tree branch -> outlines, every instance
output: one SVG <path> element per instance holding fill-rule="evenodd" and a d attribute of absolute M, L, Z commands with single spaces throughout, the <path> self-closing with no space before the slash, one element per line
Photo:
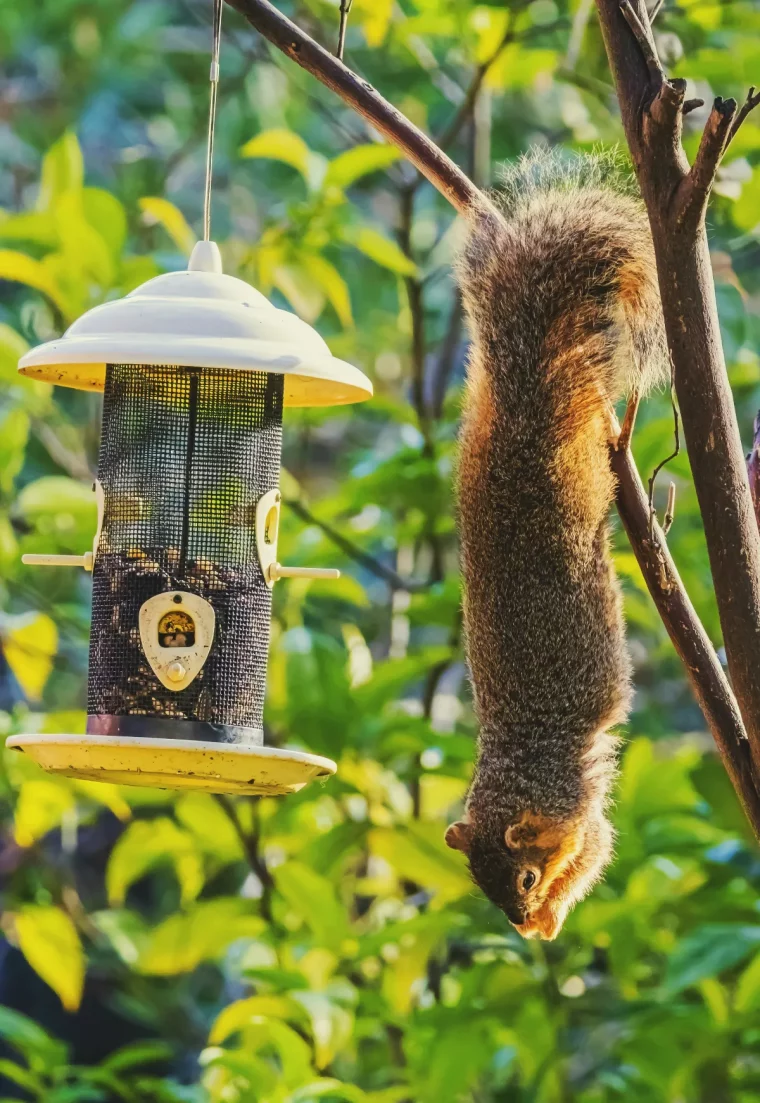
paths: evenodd
<path fill-rule="evenodd" d="M 676 382 L 683 417 L 688 407 L 689 427 L 686 434 L 703 515 L 710 518 L 708 541 L 714 575 L 721 578 L 719 601 L 726 644 L 740 647 L 744 637 L 753 642 L 748 661 L 729 657 L 743 690 L 743 711 L 756 725 L 752 730 L 760 736 L 760 678 L 754 690 L 746 686 L 759 668 L 760 612 L 760 550 L 734 414 L 715 363 L 723 367 L 705 238 L 689 260 L 664 247 L 659 233 L 658 270 L 669 273 L 674 291 L 663 295 L 668 333 L 676 366 Z M 747 742 L 733 696 L 709 640 L 685 592 L 658 529 L 650 546 L 647 499 L 629 451 L 614 452 L 611 463 L 618 479 L 617 506 L 648 587 L 679 655 L 754 831 L 760 835 L 758 792 L 746 750 Z M 457 166 L 390 103 L 302 32 L 266 0 L 227 0 L 267 39 L 342 98 L 400 150 L 456 209 L 466 215 L 488 201 Z M 628 133 L 639 176 L 641 105 L 648 103 L 656 127 L 671 119 L 671 145 L 654 189 L 657 195 L 673 191 L 689 170 L 680 143 L 680 116 L 685 82 L 665 81 L 653 90 L 641 50 L 620 12 L 617 0 L 597 0 Z M 675 303 L 684 278 L 692 296 L 695 282 L 699 293 L 688 301 L 682 335 L 674 334 L 681 318 Z M 730 581 L 739 569 L 734 560 L 746 543 L 754 548 L 741 570 L 742 579 L 733 598 Z M 719 493 L 720 508 L 705 501 L 717 479 L 726 481 Z M 721 509 L 733 515 L 724 535 L 716 531 Z M 698 387 L 704 385 L 715 401 L 705 404 Z M 693 379 L 688 374 L 689 356 L 698 357 Z M 712 418 L 712 429 L 705 433 L 705 409 Z M 736 472 L 736 446 L 741 463 L 741 479 Z M 721 472 L 715 462 L 726 458 L 730 460 Z M 744 497 L 729 492 L 738 484 Z M 688 338 L 695 333 L 703 337 L 695 343 Z M 677 258 L 683 269 L 669 267 Z M 737 519 L 735 502 L 743 504 Z M 730 611 L 732 601 L 743 607 Z"/>
<path fill-rule="evenodd" d="M 684 664 L 695 695 L 709 727 L 728 774 L 755 834 L 760 839 L 760 786 L 737 704 L 712 644 L 699 620 L 681 581 L 660 526 L 651 519 L 648 498 L 629 448 L 615 445 L 610 450 L 611 465 L 618 481 L 617 504 L 619 514 L 651 595 L 676 651 Z"/>
<path fill-rule="evenodd" d="M 259 849 L 260 835 L 257 818 L 255 831 L 250 835 L 247 834 L 238 816 L 234 801 L 230 797 L 215 793 L 214 798 L 217 802 L 230 822 L 241 845 L 243 853 L 251 871 L 260 882 L 262 886 L 262 894 L 260 904 L 262 917 L 268 922 L 272 921 L 271 899 L 274 886 L 274 881 L 264 858 Z"/>
<path fill-rule="evenodd" d="M 461 213 L 467 213 L 473 205 L 486 203 L 485 198 L 456 164 L 426 135 L 373 88 L 317 43 L 277 10 L 268 0 L 226 0 L 229 4 L 241 13 L 266 39 L 337 94 L 389 141 L 397 146 L 407 158 L 449 201 Z"/>
<path fill-rule="evenodd" d="M 711 113 L 695 165 L 691 170 L 680 142 L 685 81 L 668 80 L 650 54 L 649 43 L 655 50 L 642 0 L 624 0 L 624 12 L 617 0 L 597 0 L 602 31 L 618 94 L 624 128 L 652 229 L 666 330 L 674 369 L 674 382 L 703 523 L 730 673 L 757 769 L 760 762 L 760 546 L 735 411 L 723 357 L 704 217 L 705 206 L 716 168 L 739 119 L 751 110 L 753 95 L 738 114 L 721 100 Z M 642 24 L 645 46 L 637 24 Z"/>

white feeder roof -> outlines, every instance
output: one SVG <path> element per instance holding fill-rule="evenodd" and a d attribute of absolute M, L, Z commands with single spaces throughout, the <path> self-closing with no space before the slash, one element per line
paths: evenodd
<path fill-rule="evenodd" d="M 124 298 L 94 307 L 69 327 L 63 337 L 30 350 L 19 362 L 20 373 L 55 384 L 86 390 L 103 390 L 107 363 L 162 365 L 265 371 L 285 375 L 284 406 L 297 407 L 341 405 L 365 400 L 372 395 L 372 383 L 359 369 L 333 357 L 327 345 L 313 328 L 291 313 L 275 308 L 264 296 L 242 280 L 223 274 L 219 249 L 213 242 L 198 242 L 185 271 L 161 275 L 140 286 Z"/>

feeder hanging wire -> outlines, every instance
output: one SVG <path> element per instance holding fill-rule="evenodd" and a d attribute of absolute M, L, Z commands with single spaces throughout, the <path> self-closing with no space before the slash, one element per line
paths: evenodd
<path fill-rule="evenodd" d="M 204 216 L 203 239 L 209 242 L 211 226 L 211 197 L 214 142 L 219 76 L 220 69 L 219 64 L 221 33 L 222 9 L 222 0 L 214 0 L 213 9 L 212 34 L 212 57 L 210 69 L 210 90 L 208 132 L 204 200 Z"/>

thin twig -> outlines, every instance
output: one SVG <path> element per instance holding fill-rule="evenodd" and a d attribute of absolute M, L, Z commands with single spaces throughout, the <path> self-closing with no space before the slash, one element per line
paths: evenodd
<path fill-rule="evenodd" d="M 651 28 L 645 26 L 629 0 L 620 0 L 620 8 L 621 12 L 632 31 L 640 48 L 645 61 L 650 73 L 659 80 L 666 80 L 651 32 Z"/>
<path fill-rule="evenodd" d="M 650 540 L 653 538 L 653 526 L 656 519 L 656 511 L 654 505 L 654 493 L 657 477 L 663 468 L 680 454 L 680 423 L 678 409 L 675 396 L 674 388 L 671 384 L 671 403 L 674 421 L 674 451 L 656 465 L 650 477 L 648 485 L 649 527 Z"/>
<path fill-rule="evenodd" d="M 751 85 L 744 103 L 738 112 L 731 126 L 725 146 L 724 151 L 728 146 L 735 136 L 740 127 L 747 117 L 760 103 L 760 92 L 756 92 L 755 87 Z"/>
<path fill-rule="evenodd" d="M 727 146 L 737 111 L 737 102 L 732 99 L 724 100 L 717 96 L 705 125 L 698 150 L 690 170 L 675 194 L 673 205 L 677 224 L 681 224 L 688 218 L 697 223 L 703 216 L 718 167 Z"/>
<path fill-rule="evenodd" d="M 271 899 L 274 886 L 274 881 L 264 858 L 259 849 L 260 839 L 258 824 L 253 834 L 248 835 L 240 822 L 234 802 L 227 796 L 219 794 L 214 794 L 215 799 L 232 825 L 240 843 L 245 857 L 251 871 L 262 885 L 262 893 L 260 904 L 262 917 L 268 922 L 272 921 Z"/>
<path fill-rule="evenodd" d="M 340 0 L 340 20 L 338 42 L 336 56 L 339 60 L 343 59 L 348 18 L 352 5 L 353 0 Z"/>
<path fill-rule="evenodd" d="M 622 425 L 616 443 L 617 450 L 626 450 L 629 448 L 640 403 L 640 392 L 636 389 L 632 393 L 628 401 Z"/>
<path fill-rule="evenodd" d="M 376 577 L 387 583 L 392 591 L 405 591 L 411 593 L 423 591 L 429 588 L 429 582 L 404 577 L 364 550 L 313 513 L 300 499 L 286 499 L 282 504 L 307 523 L 319 528 L 327 538 L 347 556 L 364 567 Z"/>
<path fill-rule="evenodd" d="M 461 103 L 455 115 L 436 139 L 436 144 L 442 149 L 446 150 L 459 134 L 464 124 L 471 116 L 482 85 L 489 71 L 498 60 L 505 49 L 513 42 L 515 37 L 514 26 L 516 10 L 510 9 L 507 13 L 507 23 L 501 39 L 490 55 L 478 66 Z"/>
<path fill-rule="evenodd" d="M 675 514 L 676 490 L 676 484 L 672 480 L 669 485 L 667 503 L 662 527 L 663 535 L 667 536 L 673 523 Z"/>

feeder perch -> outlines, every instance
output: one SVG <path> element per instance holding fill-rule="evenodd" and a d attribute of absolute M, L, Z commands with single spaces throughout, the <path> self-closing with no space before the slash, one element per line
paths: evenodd
<path fill-rule="evenodd" d="M 219 249 L 211 241 L 197 243 L 186 271 L 156 277 L 123 299 L 96 307 L 72 325 L 62 338 L 29 351 L 18 364 L 22 374 L 64 386 L 104 391 L 103 420 L 96 489 L 99 519 L 93 550 L 78 556 L 28 555 L 23 561 L 37 565 L 79 565 L 93 574 L 93 605 L 89 662 L 87 735 L 25 734 L 7 740 L 48 770 L 92 780 L 223 793 L 273 794 L 297 791 L 311 780 L 335 773 L 335 763 L 317 755 L 263 746 L 263 714 L 273 586 L 281 578 L 338 578 L 339 571 L 280 565 L 276 549 L 281 505 L 279 482 L 283 407 L 350 404 L 371 397 L 371 382 L 357 369 L 334 358 L 315 330 L 289 313 L 277 309 L 245 282 L 223 274 Z"/>

